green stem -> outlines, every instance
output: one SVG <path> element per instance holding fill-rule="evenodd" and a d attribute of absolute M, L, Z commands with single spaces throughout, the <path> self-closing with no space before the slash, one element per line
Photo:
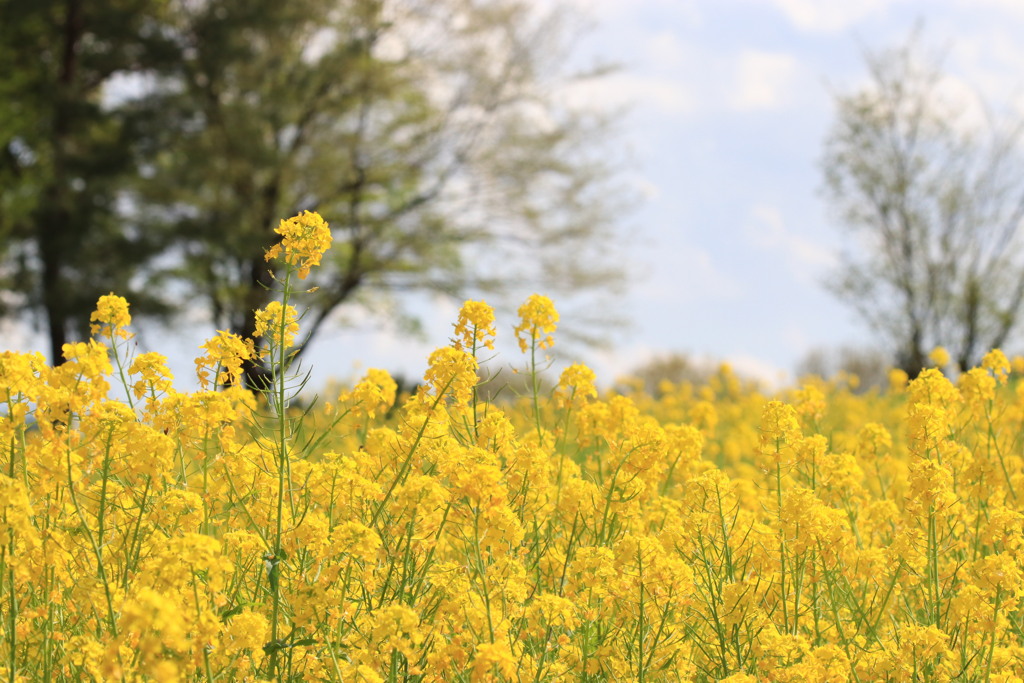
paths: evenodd
<path fill-rule="evenodd" d="M 776 488 L 778 509 L 779 527 L 780 559 L 780 589 L 783 617 L 783 630 L 788 632 L 788 610 L 786 590 L 786 574 L 785 533 L 782 524 L 781 516 L 782 506 L 781 477 L 781 456 L 778 451 L 777 446 L 776 456 L 778 460 L 776 464 Z"/>
<path fill-rule="evenodd" d="M 280 568 L 282 561 L 281 543 L 283 527 L 283 512 L 288 454 L 288 437 L 286 407 L 286 357 L 287 349 L 284 342 L 288 321 L 288 306 L 292 268 L 288 267 L 283 284 L 281 314 L 275 339 L 271 343 L 271 354 L 277 350 L 277 358 L 272 360 L 272 367 L 274 382 L 276 419 L 278 432 L 277 455 L 278 474 L 274 540 L 272 548 L 272 557 L 267 560 L 271 565 L 268 573 L 272 595 L 271 643 L 272 647 L 269 665 L 270 674 L 281 682 L 282 676 L 278 669 L 281 601 L 280 578 Z"/>
<path fill-rule="evenodd" d="M 993 625 L 992 638 L 989 644 L 987 656 L 984 680 L 986 681 L 990 680 L 991 669 L 996 641 L 996 633 L 997 621 L 1001 600 L 1001 591 L 997 591 L 993 612 Z"/>
<path fill-rule="evenodd" d="M 18 610 L 18 603 L 15 582 L 14 564 L 15 544 L 13 531 L 10 531 L 9 547 L 7 553 L 11 561 L 7 568 L 7 584 L 10 598 L 9 609 L 9 625 L 10 645 L 8 671 L 10 683 L 15 683 L 17 676 L 17 640 L 16 621 Z M 9 455 L 9 476 L 13 482 L 15 475 L 15 461 L 16 451 L 13 438 L 12 440 Z M 11 404 L 10 396 L 8 392 L 8 408 Z M 4 519 L 7 523 L 7 514 L 5 510 Z"/>
<path fill-rule="evenodd" d="M 532 399 L 534 419 L 538 437 L 538 445 L 542 445 L 542 432 L 539 398 L 539 379 L 537 371 L 536 355 L 537 347 L 537 330 L 534 326 L 531 339 L 531 360 L 530 371 Z"/>

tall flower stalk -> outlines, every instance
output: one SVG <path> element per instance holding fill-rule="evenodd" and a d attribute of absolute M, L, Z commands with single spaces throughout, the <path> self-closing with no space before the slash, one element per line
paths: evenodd
<path fill-rule="evenodd" d="M 550 298 L 533 293 L 519 309 L 520 322 L 514 329 L 522 353 L 530 352 L 530 388 L 535 426 L 540 440 L 543 431 L 541 419 L 540 400 L 540 372 L 538 368 L 538 352 L 551 348 L 555 342 L 552 335 L 557 326 L 559 316 Z"/>
<path fill-rule="evenodd" d="M 295 293 L 295 279 L 305 279 L 313 266 L 318 265 L 324 252 L 331 246 L 331 235 L 328 224 L 318 214 L 308 211 L 281 222 L 275 231 L 283 239 L 265 254 L 267 261 L 278 259 L 284 262 L 284 273 L 275 275 L 274 280 L 280 287 L 278 298 L 256 313 L 255 335 L 263 338 L 265 345 L 262 352 L 269 364 L 271 382 L 260 388 L 271 410 L 271 431 L 267 436 L 270 443 L 277 477 L 275 515 L 270 547 L 264 556 L 266 576 L 272 601 L 270 642 L 263 648 L 269 655 L 268 669 L 271 676 L 283 681 L 280 658 L 282 651 L 290 645 L 283 635 L 282 592 L 281 581 L 287 558 L 282 545 L 286 493 L 290 491 L 291 453 L 297 427 L 288 414 L 289 405 L 303 384 L 290 370 L 297 350 L 293 345 L 299 328 L 299 313 L 290 303 Z"/>

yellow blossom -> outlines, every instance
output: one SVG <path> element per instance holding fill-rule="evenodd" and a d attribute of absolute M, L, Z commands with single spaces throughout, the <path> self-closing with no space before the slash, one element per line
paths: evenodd
<path fill-rule="evenodd" d="M 255 336 L 267 338 L 273 348 L 291 348 L 299 329 L 298 314 L 295 308 L 290 305 L 284 306 L 278 301 L 272 301 L 263 309 L 256 311 Z"/>
<path fill-rule="evenodd" d="M 431 355 L 429 361 L 429 367 L 424 376 L 424 380 L 431 389 L 436 397 L 451 396 L 456 403 L 466 403 L 471 398 L 473 388 L 477 385 L 478 377 L 476 373 L 478 366 L 476 359 L 466 351 L 450 347 L 436 349 Z"/>
<path fill-rule="evenodd" d="M 942 368 L 948 366 L 951 359 L 948 351 L 942 346 L 936 346 L 929 354 L 929 358 L 937 367 Z"/>
<path fill-rule="evenodd" d="M 95 324 L 91 324 L 91 333 L 112 339 L 116 336 L 126 340 L 132 336 L 126 329 L 131 323 L 131 317 L 128 310 L 130 305 L 124 298 L 110 293 L 99 298 L 96 310 L 91 314 L 90 319 Z"/>
<path fill-rule="evenodd" d="M 759 453 L 772 461 L 770 469 L 774 470 L 776 465 L 783 461 L 784 453 L 788 452 L 800 437 L 801 432 L 794 408 L 779 401 L 769 401 L 762 411 L 759 444 Z"/>
<path fill-rule="evenodd" d="M 453 342 L 456 348 L 472 351 L 481 344 L 488 349 L 494 349 L 494 339 L 496 335 L 494 309 L 484 301 L 466 301 L 460 310 L 457 321 L 454 326 L 455 336 Z"/>
<path fill-rule="evenodd" d="M 562 404 L 567 404 L 571 401 L 582 403 L 591 398 L 597 398 L 598 393 L 595 386 L 596 376 L 594 372 L 585 365 L 577 363 L 569 366 L 562 372 L 556 390 L 556 394 Z"/>
<path fill-rule="evenodd" d="M 535 341 L 540 349 L 550 348 L 554 343 L 552 335 L 556 328 L 559 316 L 552 302 L 548 297 L 533 293 L 518 310 L 520 322 L 515 328 L 515 332 L 521 351 L 525 352 Z"/>
<path fill-rule="evenodd" d="M 506 645 L 497 643 L 483 643 L 477 647 L 472 665 L 471 682 L 478 683 L 514 678 L 518 663 Z"/>
<path fill-rule="evenodd" d="M 1012 368 L 1010 362 L 1002 351 L 998 349 L 993 349 L 986 354 L 982 360 L 982 367 L 991 373 L 998 382 L 1004 383 Z"/>
<path fill-rule="evenodd" d="M 298 275 L 299 279 L 305 279 L 313 266 L 320 265 L 322 256 L 331 247 L 332 235 L 328 225 L 317 212 L 304 211 L 294 217 L 281 221 L 275 232 L 282 237 L 281 241 L 268 250 L 265 257 L 267 261 L 282 255 L 288 264 L 299 266 Z"/>
<path fill-rule="evenodd" d="M 138 375 L 140 377 L 132 385 L 132 390 L 135 398 L 141 398 L 148 392 L 153 395 L 164 393 L 172 389 L 173 376 L 167 366 L 167 357 L 156 352 L 146 352 L 136 356 L 130 366 L 128 372 L 130 376 Z"/>
<path fill-rule="evenodd" d="M 1011 555 L 1007 553 L 1001 553 L 987 556 L 975 562 L 973 569 L 976 585 L 993 599 L 998 595 L 1015 599 L 1020 598 L 1024 593 L 1024 573 L 1019 562 Z"/>
<path fill-rule="evenodd" d="M 255 354 L 252 340 L 243 340 L 238 335 L 222 330 L 215 336 L 205 342 L 199 347 L 207 353 L 195 360 L 197 375 L 201 386 L 204 390 L 210 386 L 210 370 L 217 372 L 216 383 L 231 385 L 237 384 L 242 374 L 244 362 L 253 358 Z"/>
<path fill-rule="evenodd" d="M 362 414 L 370 418 L 374 418 L 379 410 L 390 408 L 395 400 L 397 392 L 397 384 L 386 370 L 371 368 L 351 392 L 342 392 L 337 399 L 341 403 L 349 403 Z"/>

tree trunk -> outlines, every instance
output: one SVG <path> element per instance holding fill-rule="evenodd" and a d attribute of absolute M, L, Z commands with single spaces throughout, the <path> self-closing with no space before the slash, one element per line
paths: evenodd
<path fill-rule="evenodd" d="M 899 367 L 905 372 L 911 380 L 916 378 L 923 370 L 926 366 L 927 361 L 926 354 L 922 347 L 923 341 L 921 328 L 915 325 L 908 340 L 905 348 L 901 351 L 899 361 Z"/>
<path fill-rule="evenodd" d="M 55 365 L 61 361 L 64 345 L 67 341 L 67 314 L 62 302 L 62 266 L 64 257 L 61 243 L 59 223 L 60 219 L 59 212 L 54 211 L 42 214 L 37 224 L 38 237 L 37 242 L 40 246 L 43 265 L 41 282 L 43 303 L 45 308 L 50 350 L 50 362 Z"/>
<path fill-rule="evenodd" d="M 67 0 L 61 62 L 56 87 L 58 94 L 56 101 L 52 127 L 53 173 L 46 191 L 46 204 L 41 210 L 36 224 L 37 236 L 43 268 L 41 280 L 42 298 L 46 313 L 52 363 L 57 364 L 63 355 L 62 347 L 67 341 L 69 309 L 65 302 L 65 284 L 63 280 L 66 259 L 74 256 L 68 253 L 67 244 L 71 218 L 67 203 L 68 172 L 67 167 L 67 146 L 72 126 L 72 104 L 75 98 L 74 85 L 78 64 L 78 47 L 84 26 L 81 0 Z"/>
<path fill-rule="evenodd" d="M 273 284 L 269 264 L 262 257 L 253 259 L 250 263 L 249 274 L 250 288 L 245 297 L 243 310 L 236 312 L 237 318 L 234 332 L 244 339 L 255 339 L 255 311 L 265 306 L 268 302 L 270 289 Z M 273 374 L 261 358 L 245 362 L 243 366 L 243 385 L 250 390 L 258 391 L 269 387 L 273 381 Z M 255 340 L 257 351 L 260 347 L 259 340 Z"/>

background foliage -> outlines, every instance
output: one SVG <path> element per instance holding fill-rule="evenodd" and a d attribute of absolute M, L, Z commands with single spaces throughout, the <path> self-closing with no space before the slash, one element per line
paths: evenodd
<path fill-rule="evenodd" d="M 579 24 L 563 7 L 544 10 L 518 0 L 340 0 L 86 3 L 82 0 L 43 3 L 3 0 L 0 57 L 0 143 L 2 147 L 0 209 L 9 313 L 33 310 L 49 329 L 51 357 L 59 359 L 63 342 L 84 338 L 92 302 L 109 290 L 131 295 L 138 311 L 160 317 L 200 309 L 216 328 L 252 336 L 252 311 L 266 303 L 269 278 L 262 254 L 273 245 L 277 217 L 307 209 L 320 211 L 334 227 L 336 246 L 318 276 L 302 349 L 345 304 L 397 316 L 393 294 L 413 290 L 501 293 L 510 283 L 563 292 L 612 293 L 623 282 L 624 263 L 610 251 L 614 220 L 623 206 L 613 180 L 614 160 L 607 153 L 611 119 L 569 106 L 565 90 L 577 79 L 601 76 L 567 72 L 566 55 Z"/>

